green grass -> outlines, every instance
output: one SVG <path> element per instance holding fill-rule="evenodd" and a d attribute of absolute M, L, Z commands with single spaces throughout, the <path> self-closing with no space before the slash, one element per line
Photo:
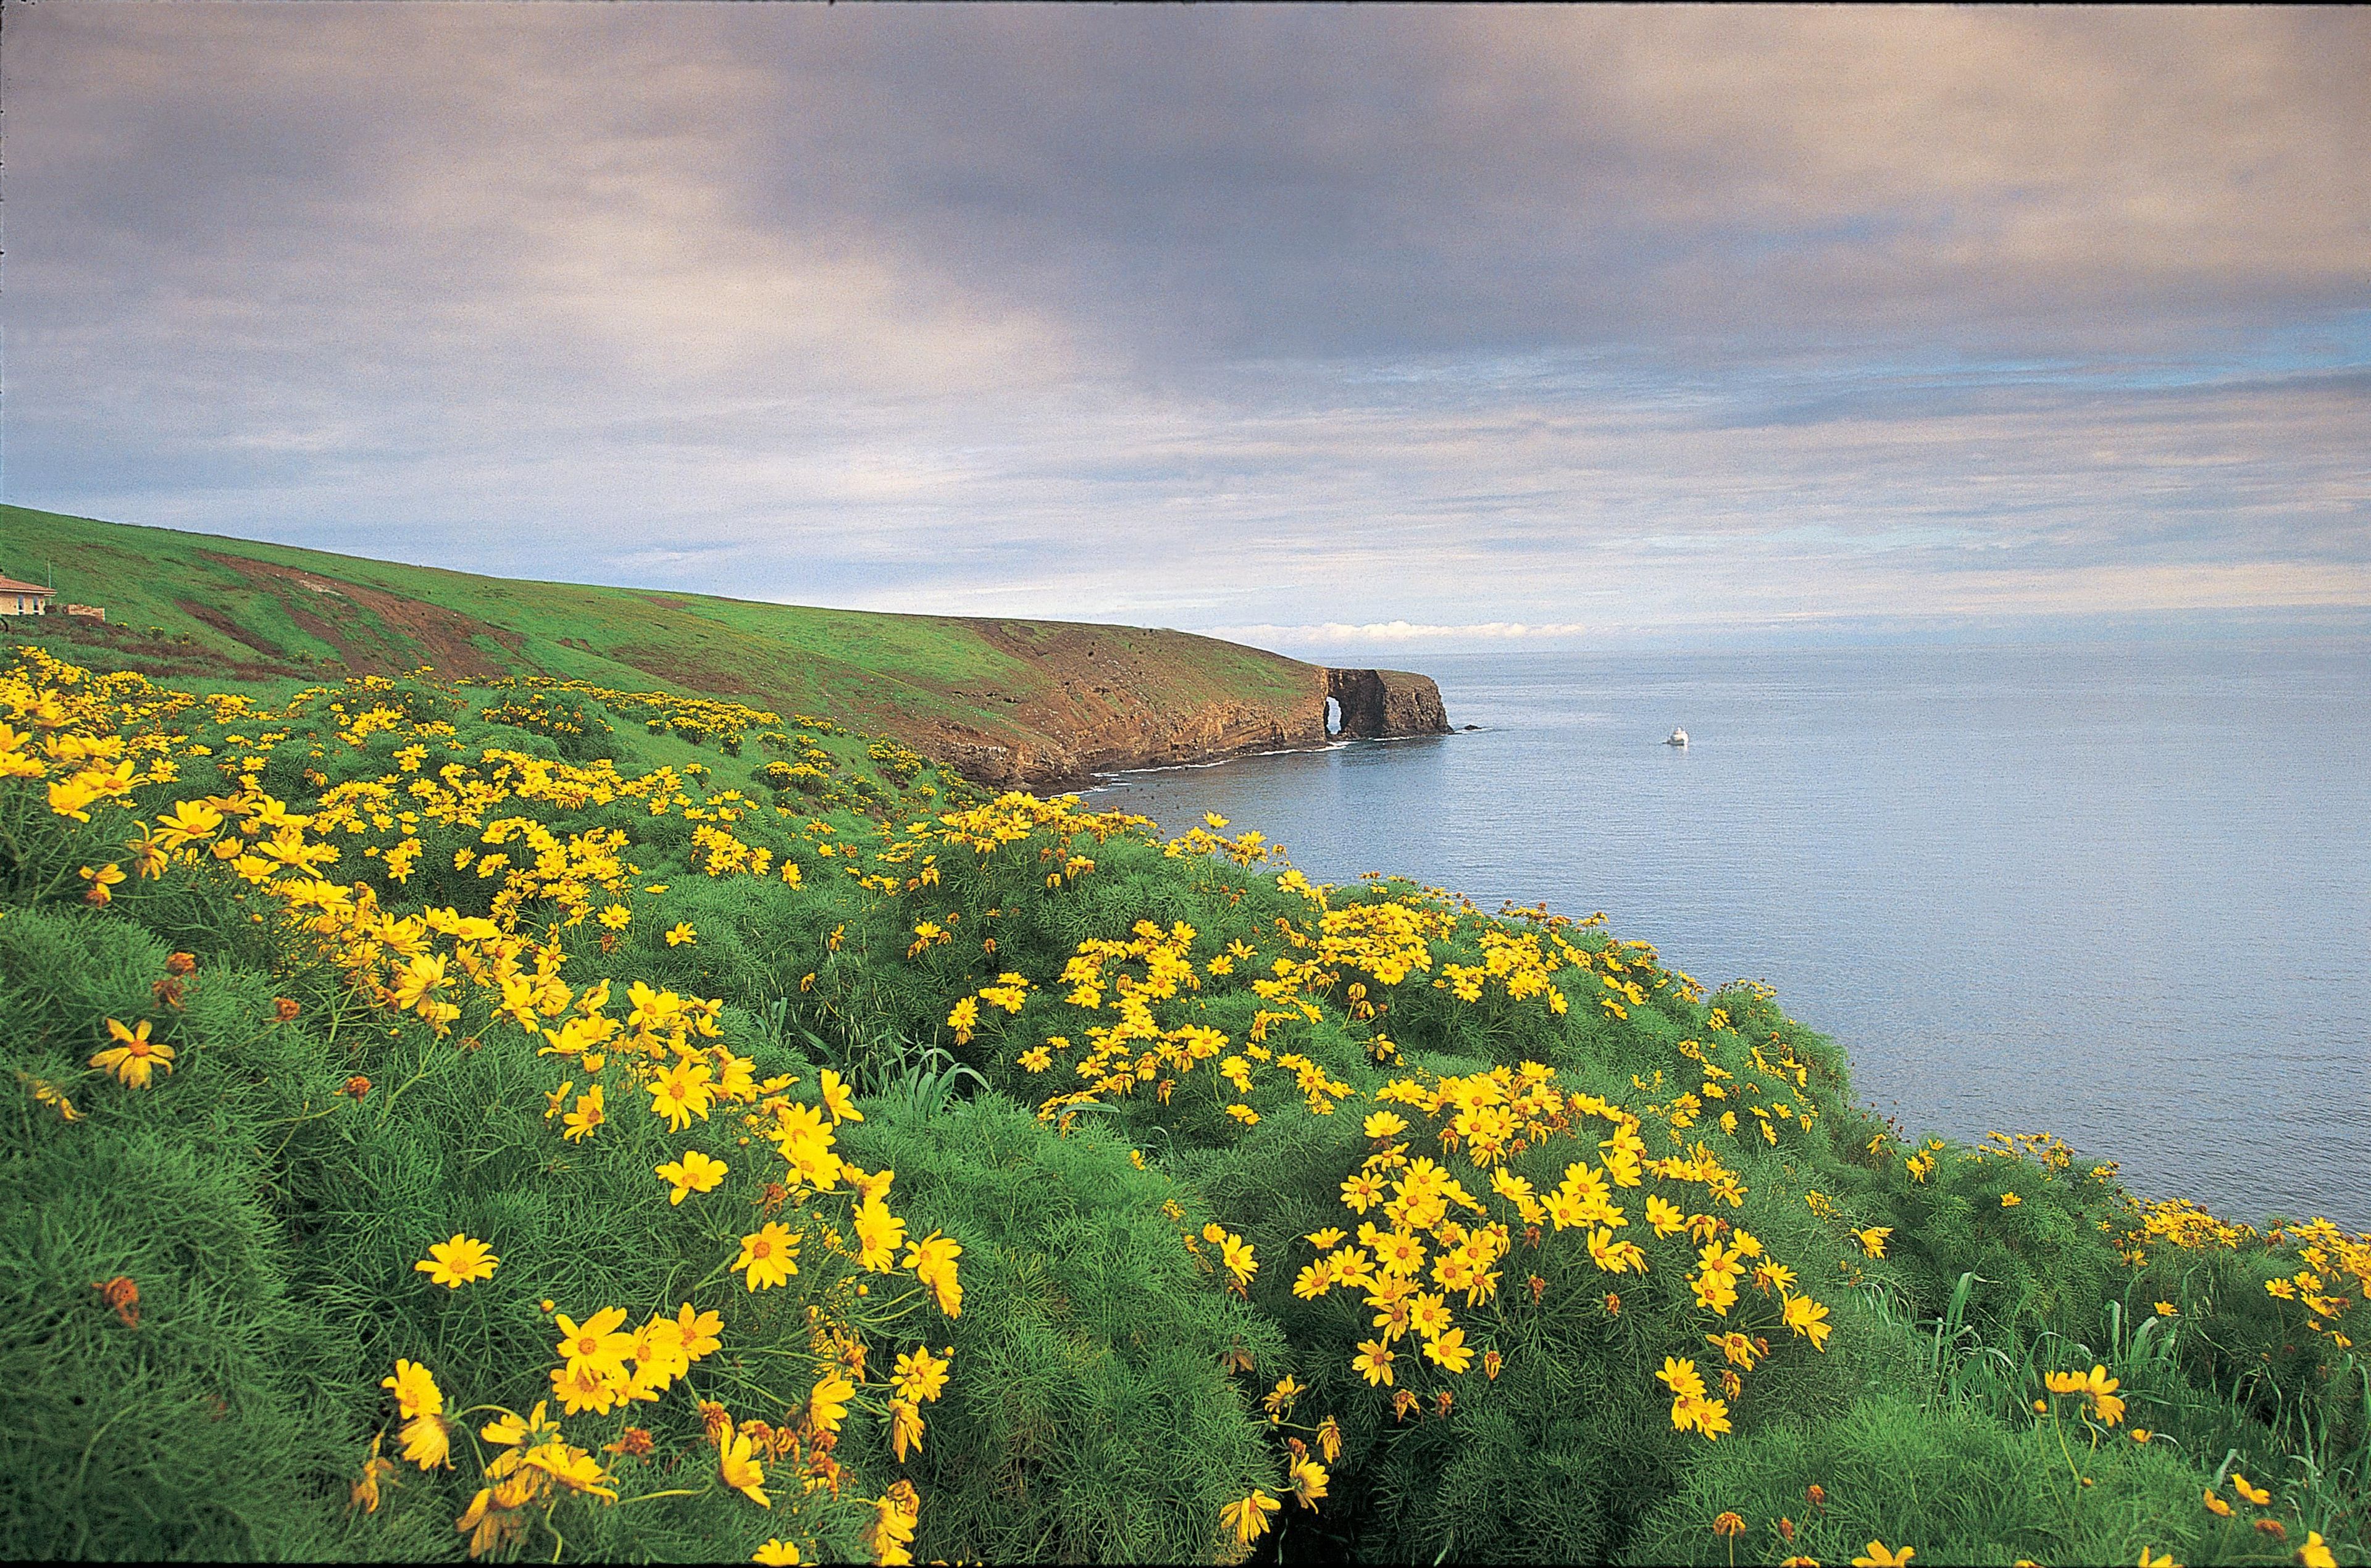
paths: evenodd
<path fill-rule="evenodd" d="M 243 679 L 314 666 L 393 673 L 429 663 L 447 673 L 541 674 L 628 690 L 658 688 L 738 699 L 781 713 L 824 713 L 919 744 L 952 726 L 1041 752 L 1066 743 L 1061 716 L 1077 706 L 1061 677 L 1086 659 L 1146 710 L 1179 714 L 1210 703 L 1306 704 L 1315 672 L 1283 656 L 1183 632 L 1128 627 L 886 614 L 784 605 L 689 594 L 506 579 L 0 505 L 0 573 L 38 579 L 53 567 L 60 599 L 105 606 L 111 625 L 134 635 L 69 654 L 154 671 L 244 664 Z M 321 593 L 288 573 L 306 573 L 330 590 Z"/>

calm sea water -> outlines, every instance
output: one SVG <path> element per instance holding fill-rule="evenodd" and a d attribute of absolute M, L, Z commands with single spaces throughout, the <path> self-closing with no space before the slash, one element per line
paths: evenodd
<path fill-rule="evenodd" d="M 1426 658 L 1463 732 L 1128 775 L 1093 796 L 1181 831 L 1210 810 L 1283 842 L 1304 872 L 1333 882 L 1381 869 L 1498 902 L 1608 913 L 1613 935 L 1647 940 L 1703 982 L 1766 978 L 1788 1012 L 1847 1048 L 1860 1094 L 1914 1135 L 2053 1130 L 2088 1158 L 2115 1159 L 2142 1196 L 2189 1195 L 2233 1217 L 2316 1214 L 2371 1230 L 2371 644 L 2350 641 L 2271 646 L 1999 647 L 1637 657 L 1498 655 Z M 1660 744 L 1676 724 L 1693 740 L 1684 751 Z"/>

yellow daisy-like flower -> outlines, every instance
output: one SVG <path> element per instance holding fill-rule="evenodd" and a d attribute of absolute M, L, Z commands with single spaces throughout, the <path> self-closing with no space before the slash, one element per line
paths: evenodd
<path fill-rule="evenodd" d="M 563 1136 L 569 1141 L 581 1141 L 588 1137 L 606 1121 L 604 1087 L 595 1083 L 584 1095 L 578 1097 L 574 1106 L 563 1119 Z"/>
<path fill-rule="evenodd" d="M 449 1424 L 442 1414 L 422 1412 L 407 1422 L 401 1431 L 401 1457 L 425 1471 L 436 1468 L 453 1468 L 450 1457 L 451 1436 Z"/>
<path fill-rule="evenodd" d="M 688 1193 L 709 1192 L 719 1184 L 728 1170 L 727 1164 L 695 1149 L 687 1150 L 679 1161 L 665 1162 L 654 1168 L 654 1172 L 671 1184 L 670 1203 L 678 1205 Z"/>
<path fill-rule="evenodd" d="M 696 929 L 688 922 L 680 922 L 665 933 L 666 943 L 671 947 L 696 944 Z"/>
<path fill-rule="evenodd" d="M 671 1132 L 683 1132 L 694 1116 L 707 1121 L 712 1100 L 712 1071 L 706 1062 L 679 1058 L 645 1086 L 653 1100 L 653 1113 L 666 1119 Z"/>
<path fill-rule="evenodd" d="M 770 1498 L 763 1489 L 764 1470 L 752 1454 L 752 1441 L 749 1436 L 735 1431 L 725 1435 L 719 1446 L 721 1475 L 726 1485 L 742 1493 L 761 1506 L 770 1507 Z"/>
<path fill-rule="evenodd" d="M 1246 1497 L 1224 1506 L 1221 1515 L 1221 1524 L 1234 1533 L 1239 1546 L 1248 1546 L 1269 1528 L 1268 1516 L 1282 1507 L 1280 1502 L 1256 1487 Z"/>
<path fill-rule="evenodd" d="M 807 1416 L 816 1431 L 837 1434 L 845 1417 L 848 1406 L 854 1394 L 854 1387 L 847 1379 L 830 1374 L 813 1385 Z"/>
<path fill-rule="evenodd" d="M 133 1029 L 110 1017 L 105 1020 L 110 1037 L 118 1043 L 114 1046 L 99 1051 L 89 1059 L 89 1065 L 111 1072 L 131 1089 L 147 1088 L 156 1066 L 162 1065 L 168 1073 L 173 1070 L 174 1048 L 150 1039 L 151 1020 L 142 1019 Z"/>
<path fill-rule="evenodd" d="M 861 1122 L 865 1118 L 855 1107 L 852 1091 L 835 1070 L 826 1067 L 820 1074 L 819 1091 L 823 1105 L 835 1125 L 847 1122 Z"/>
<path fill-rule="evenodd" d="M 1428 1342 L 1424 1347 L 1424 1355 L 1452 1374 L 1462 1374 L 1470 1366 L 1474 1353 L 1463 1342 L 1463 1328 L 1452 1328 L 1437 1339 Z"/>
<path fill-rule="evenodd" d="M 797 1546 L 776 1538 L 766 1541 L 753 1553 L 752 1562 L 769 1568 L 793 1568 L 804 1561 Z"/>
<path fill-rule="evenodd" d="M 942 1356 L 933 1356 L 927 1346 L 918 1346 L 913 1352 L 899 1354 L 895 1366 L 895 1382 L 900 1396 L 917 1403 L 936 1401 L 944 1389 L 952 1359 L 952 1347 Z"/>
<path fill-rule="evenodd" d="M 444 1397 L 429 1369 L 415 1362 L 399 1358 L 392 1376 L 382 1379 L 381 1386 L 394 1391 L 401 1418 L 408 1421 L 422 1414 L 439 1414 L 444 1409 Z"/>
<path fill-rule="evenodd" d="M 780 1222 L 769 1222 L 759 1231 L 741 1238 L 741 1252 L 732 1267 L 736 1271 L 746 1271 L 746 1285 L 750 1292 L 784 1284 L 797 1272 L 796 1256 L 804 1236 L 792 1233 Z"/>
<path fill-rule="evenodd" d="M 432 1283 L 457 1289 L 471 1280 L 490 1278 L 500 1260 L 484 1242 L 457 1232 L 447 1241 L 430 1245 L 429 1258 L 414 1263 L 415 1271 L 430 1274 Z"/>
<path fill-rule="evenodd" d="M 623 1308 L 608 1307 L 597 1311 L 581 1324 L 564 1312 L 554 1317 L 562 1335 L 554 1351 L 565 1359 L 569 1371 L 586 1368 L 604 1375 L 623 1370 L 623 1362 L 633 1350 L 633 1336 L 619 1332 L 628 1316 Z"/>

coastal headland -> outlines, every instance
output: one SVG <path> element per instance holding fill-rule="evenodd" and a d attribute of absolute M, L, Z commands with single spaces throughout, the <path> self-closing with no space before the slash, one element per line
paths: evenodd
<path fill-rule="evenodd" d="M 906 744 L 990 788 L 1057 789 L 1129 768 L 1206 761 L 1246 751 L 1448 732 L 1439 687 L 1422 674 L 1376 669 L 1331 669 L 1189 632 L 1099 624 L 903 615 L 789 605 L 641 588 L 516 580 L 0 506 L 0 572 L 53 576 L 62 597 L 106 610 L 106 618 L 49 617 L 43 633 L 75 640 L 81 652 L 160 677 L 216 674 L 246 679 L 318 678 L 327 671 L 392 674 L 427 665 L 452 676 L 540 675 L 629 689 L 656 686 L 733 699 L 782 713 L 821 713 Z"/>

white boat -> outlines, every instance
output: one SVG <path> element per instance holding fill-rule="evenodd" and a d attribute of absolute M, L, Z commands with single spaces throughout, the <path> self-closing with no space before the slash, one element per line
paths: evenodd
<path fill-rule="evenodd" d="M 1671 746 L 1684 748 L 1690 744 L 1684 729 L 1675 728 L 1665 744 Z"/>

